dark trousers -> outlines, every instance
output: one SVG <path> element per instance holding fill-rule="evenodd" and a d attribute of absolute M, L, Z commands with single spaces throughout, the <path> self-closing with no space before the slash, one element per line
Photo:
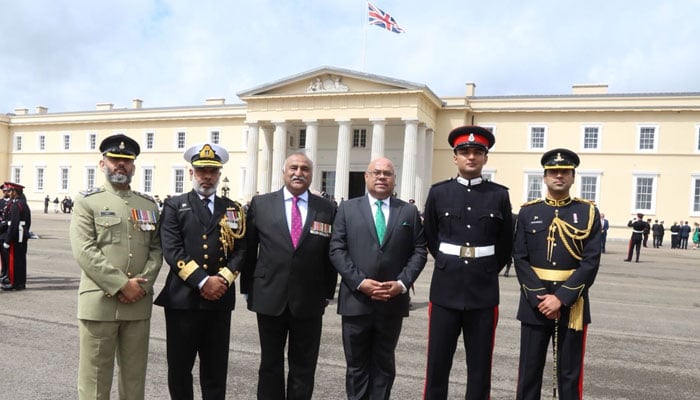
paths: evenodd
<path fill-rule="evenodd" d="M 540 400 L 542 391 L 542 380 L 549 344 L 554 334 L 554 325 L 545 326 L 521 323 L 521 333 L 520 356 L 516 397 L 517 400 Z M 557 362 L 556 369 L 558 398 L 570 400 L 583 398 L 583 365 L 587 324 L 581 332 L 567 328 L 567 318 L 562 318 L 559 322 L 557 345 Z"/>
<path fill-rule="evenodd" d="M 654 248 L 658 248 L 660 245 L 659 235 L 655 234 L 652 235 L 653 242 L 653 246 Z"/>
<path fill-rule="evenodd" d="M 677 234 L 671 234 L 671 248 L 674 249 L 679 247 L 679 235 Z"/>
<path fill-rule="evenodd" d="M 2 261 L 5 262 L 5 273 L 11 285 L 16 286 L 24 286 L 26 283 L 26 271 L 27 265 L 26 261 L 27 247 L 27 242 L 18 243 L 20 242 L 12 242 L 9 249 L 3 249 L 6 259 Z"/>
<path fill-rule="evenodd" d="M 492 361 L 496 327 L 498 319 L 498 307 L 472 310 L 458 310 L 445 308 L 430 302 L 429 309 L 429 324 L 427 366 L 424 393 L 424 400 L 436 399 L 443 400 L 448 398 L 449 376 L 460 332 L 463 336 L 464 344 L 466 352 L 467 380 L 466 400 L 485 400 L 490 398 Z"/>
<path fill-rule="evenodd" d="M 642 241 L 641 238 L 631 238 L 629 242 L 628 248 L 628 252 L 626 260 L 631 261 L 632 259 L 633 251 L 636 250 L 636 260 L 634 261 L 638 262 L 639 260 L 640 250 Z"/>
<path fill-rule="evenodd" d="M 315 373 L 319 351 L 322 327 L 322 315 L 315 316 L 310 318 L 295 318 L 287 308 L 280 316 L 271 316 L 258 313 L 257 318 L 261 350 L 261 358 L 258 376 L 257 398 L 262 400 L 305 399 L 311 399 L 313 393 Z M 288 364 L 287 388 L 285 392 L 284 364 L 284 350 L 288 339 L 289 343 L 287 356 Z"/>
<path fill-rule="evenodd" d="M 225 399 L 229 348 L 231 314 L 231 310 L 180 310 L 165 308 L 167 342 L 168 384 L 171 400 L 193 400 L 193 384 L 192 369 L 197 355 L 199 355 L 200 375 L 200 384 L 203 400 L 216 400 Z"/>
<path fill-rule="evenodd" d="M 687 249 L 688 241 L 688 237 L 686 236 L 681 236 L 679 246 L 679 248 L 683 249 Z"/>
<path fill-rule="evenodd" d="M 395 358 L 395 351 L 402 327 L 403 317 L 375 314 L 342 317 L 342 334 L 343 344 L 347 366 L 346 375 L 346 392 L 348 400 L 389 400 L 396 373 Z"/>
<path fill-rule="evenodd" d="M 5 249 L 2 245 L 3 242 L 4 244 L 4 238 L 0 238 L 0 276 L 5 277 L 7 277 L 8 267 L 8 249 Z"/>

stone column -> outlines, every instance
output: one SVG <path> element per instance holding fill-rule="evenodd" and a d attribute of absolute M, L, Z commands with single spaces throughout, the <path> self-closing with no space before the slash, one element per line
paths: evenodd
<path fill-rule="evenodd" d="M 313 179 L 310 188 L 313 192 L 317 193 L 320 192 L 322 175 L 321 177 L 321 172 L 318 166 L 318 124 L 317 120 L 305 120 L 303 121 L 306 125 L 306 155 L 310 158 L 314 165 L 313 172 Z"/>
<path fill-rule="evenodd" d="M 427 195 L 430 188 L 433 183 L 432 172 L 433 163 L 434 139 L 434 129 L 427 129 L 426 133 L 424 151 L 424 169 L 425 171 L 424 176 L 424 180 L 423 199 L 427 199 Z M 420 204 L 420 210 L 424 209 L 424 204 Z"/>
<path fill-rule="evenodd" d="M 339 125 L 338 134 L 338 143 L 336 167 L 335 187 L 334 196 L 336 201 L 340 203 L 341 199 L 348 199 L 349 183 L 349 156 L 351 145 L 352 136 L 351 135 L 351 119 L 336 119 Z"/>
<path fill-rule="evenodd" d="M 371 156 L 369 162 L 377 158 L 385 156 L 385 130 L 386 120 L 383 118 L 370 118 L 370 120 L 373 124 L 372 137 L 371 152 Z"/>
<path fill-rule="evenodd" d="M 399 196 L 402 200 L 407 201 L 412 198 L 415 198 L 415 184 L 417 149 L 417 134 L 418 120 L 414 119 L 402 119 L 405 123 L 404 144 L 403 159 L 402 164 L 401 191 Z"/>
<path fill-rule="evenodd" d="M 272 169 L 270 191 L 275 191 L 279 189 L 283 186 L 283 175 L 282 171 L 286 157 L 287 139 L 287 125 L 285 121 L 272 121 L 275 126 L 273 137 Z"/>
<path fill-rule="evenodd" d="M 426 130 L 427 128 L 423 125 L 419 125 L 417 133 L 417 155 L 416 159 L 415 192 L 414 198 L 417 207 L 422 208 L 424 200 L 423 196 L 426 178 L 425 175 L 425 158 Z"/>
<path fill-rule="evenodd" d="M 263 135 L 260 169 L 260 178 L 258 190 L 261 194 L 270 193 L 271 172 L 272 147 L 272 136 L 269 128 L 261 128 Z"/>
<path fill-rule="evenodd" d="M 243 190 L 243 196 L 245 200 L 250 200 L 255 195 L 257 186 L 258 166 L 259 138 L 259 126 L 257 122 L 246 122 L 248 127 L 247 140 L 247 157 L 245 178 Z"/>

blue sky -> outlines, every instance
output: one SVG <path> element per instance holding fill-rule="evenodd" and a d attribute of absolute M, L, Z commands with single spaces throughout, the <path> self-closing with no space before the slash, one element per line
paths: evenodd
<path fill-rule="evenodd" d="M 392 15 L 406 32 L 399 35 L 366 25 L 366 0 L 121 0 L 110 2 L 87 0 L 0 0 L 3 20 L 0 29 L 0 115 L 21 108 L 48 107 L 50 112 L 92 110 L 97 103 L 111 102 L 117 107 L 130 107 L 132 98 L 142 98 L 145 108 L 202 104 L 206 98 L 223 97 L 230 103 L 239 103 L 236 92 L 326 65 L 377 74 L 428 85 L 439 96 L 463 96 L 466 82 L 475 82 L 477 95 L 569 94 L 574 83 L 608 84 L 610 93 L 665 92 L 700 92 L 700 22 L 700 0 L 649 1 L 595 0 L 582 1 L 554 0 L 507 1 L 444 0 L 431 2 L 418 0 L 377 0 L 372 3 Z"/>

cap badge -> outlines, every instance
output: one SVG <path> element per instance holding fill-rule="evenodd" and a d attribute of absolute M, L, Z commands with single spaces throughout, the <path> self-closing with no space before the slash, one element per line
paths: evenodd
<path fill-rule="evenodd" d="M 471 132 L 468 138 L 469 143 L 470 142 L 474 142 L 475 140 L 474 134 L 472 133 Z"/>
<path fill-rule="evenodd" d="M 561 157 L 561 153 L 557 153 L 557 157 L 553 161 L 560 162 L 565 160 Z"/>
<path fill-rule="evenodd" d="M 207 144 L 200 150 L 199 155 L 200 159 L 213 159 L 214 157 L 214 151 L 211 147 L 211 146 Z"/>
<path fill-rule="evenodd" d="M 126 147 L 124 142 L 122 140 L 119 145 L 119 149 L 122 150 L 124 150 Z"/>

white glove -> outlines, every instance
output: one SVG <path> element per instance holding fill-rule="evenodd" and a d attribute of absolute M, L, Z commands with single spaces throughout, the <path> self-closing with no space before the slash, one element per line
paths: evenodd
<path fill-rule="evenodd" d="M 6 243 L 3 243 L 3 248 L 8 249 L 10 248 L 10 244 Z"/>

